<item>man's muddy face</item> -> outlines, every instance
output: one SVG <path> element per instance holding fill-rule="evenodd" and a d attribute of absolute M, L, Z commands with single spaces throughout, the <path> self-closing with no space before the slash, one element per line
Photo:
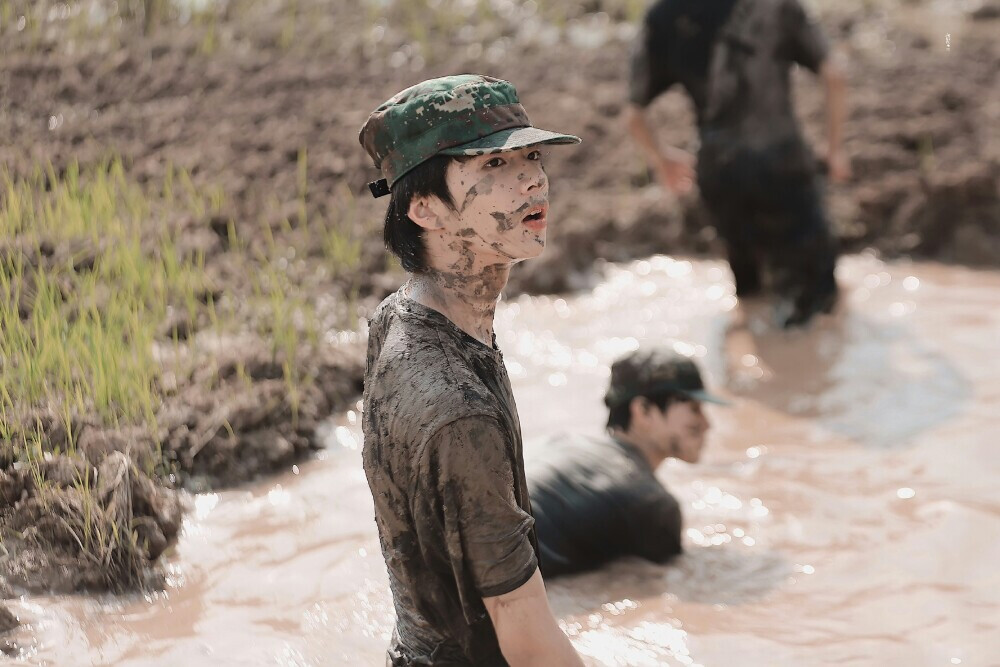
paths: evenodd
<path fill-rule="evenodd" d="M 700 458 L 710 424 L 698 401 L 690 400 L 671 403 L 664 412 L 652 405 L 649 411 L 650 419 L 644 421 L 642 427 L 646 432 L 646 436 L 656 443 L 663 455 L 676 458 L 689 463 L 696 463 Z"/>
<path fill-rule="evenodd" d="M 500 261 L 518 261 L 538 256 L 545 247 L 548 206 L 548 181 L 542 165 L 542 153 L 536 146 L 513 151 L 477 156 L 452 162 L 447 171 L 446 180 L 456 207 L 444 222 L 447 231 L 462 241 L 463 245 L 478 256 L 494 256 Z"/>
<path fill-rule="evenodd" d="M 669 406 L 666 416 L 667 428 L 675 434 L 676 452 L 672 455 L 688 463 L 696 463 L 700 458 L 710 424 L 703 412 L 701 403 L 693 400 L 680 402 Z"/>

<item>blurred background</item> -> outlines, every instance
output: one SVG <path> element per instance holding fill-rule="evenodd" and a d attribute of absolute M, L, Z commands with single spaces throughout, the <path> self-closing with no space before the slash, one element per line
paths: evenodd
<path fill-rule="evenodd" d="M 369 112 L 395 92 L 426 78 L 464 71 L 512 80 L 535 124 L 583 136 L 579 150 L 553 151 L 546 164 L 553 186 L 549 246 L 542 258 L 514 270 L 499 323 L 518 392 L 538 398 L 576 382 L 579 404 L 596 404 L 610 358 L 649 336 L 697 344 L 711 370 L 731 284 L 715 231 L 696 198 L 677 199 L 656 185 L 619 118 L 627 103 L 628 52 L 646 8 L 646 0 L 0 0 L 0 593 L 11 601 L 0 619 L 10 657 L 51 664 L 378 664 L 392 619 L 366 492 L 355 455 L 366 316 L 404 277 L 381 243 L 384 200 L 371 200 L 365 184 L 379 177 L 356 138 Z M 975 370 L 995 338 L 1000 250 L 1000 4 L 996 0 L 833 0 L 808 4 L 848 63 L 849 107 L 845 143 L 854 179 L 827 192 L 833 225 L 849 257 L 841 268 L 859 317 L 818 332 L 801 350 L 816 373 L 760 391 L 761 406 L 723 419 L 715 473 L 720 479 L 743 473 L 743 500 L 690 471 L 667 473 L 688 503 L 737 513 L 741 540 L 766 504 L 745 469 L 750 445 L 812 438 L 819 423 L 836 442 L 822 471 L 857 477 L 837 466 L 840 448 L 870 446 L 858 466 L 898 464 L 895 446 L 967 412 L 984 421 L 996 381 L 981 390 Z M 690 664 L 699 659 L 668 596 L 686 590 L 696 631 L 727 632 L 711 608 L 761 597 L 807 565 L 768 553 L 742 557 L 723 552 L 685 566 L 689 575 L 716 581 L 706 592 L 663 572 L 618 572 L 616 578 L 583 581 L 583 595 L 556 587 L 557 609 L 596 664 Z M 814 627 L 814 636 L 741 642 L 741 633 L 755 633 L 735 621 L 705 664 L 810 664 L 792 648 L 800 640 L 827 646 L 846 626 Z M 273 608 L 271 596 L 241 596 L 268 571 L 294 577 L 305 568 L 317 577 L 278 622 L 246 618 L 239 607 Z M 697 137 L 688 100 L 674 90 L 650 109 L 664 141 L 693 150 Z M 817 144 L 823 134 L 823 91 L 806 72 L 795 72 L 796 102 L 807 135 Z M 985 619 L 966 664 L 995 664 L 998 606 L 976 594 L 954 605 L 982 608 Z M 224 564 L 302 538 L 325 555 L 317 562 L 294 562 L 299 547 L 233 573 Z M 960 651 L 894 653 L 869 636 L 879 664 L 958 664 Z M 614 290 L 632 280 L 651 301 L 633 304 L 638 319 L 615 330 Z M 666 583 L 646 612 L 633 605 L 640 575 Z M 543 433 L 578 421 L 529 410 L 523 420 Z M 711 515 L 695 544 L 717 548 L 727 525 Z M 897 320 L 923 308 L 918 285 L 940 285 L 913 331 Z M 299 467 L 318 471 L 298 502 L 281 494 L 300 477 Z M 916 427 L 874 432 L 871 426 L 889 413 Z M 951 425 L 982 445 L 986 421 Z M 626 630 L 585 619 L 640 614 Z M 760 428 L 756 444 L 736 438 L 740 420 Z M 220 561 L 206 531 L 237 545 Z M 901 403 L 878 403 L 914 383 L 923 389 Z M 771 546 L 796 544 L 795 529 L 783 524 Z M 878 605 L 910 605 L 903 597 L 881 599 L 863 612 L 879 619 Z M 886 636 L 926 629 L 934 620 L 921 617 Z M 248 655 L 239 633 L 266 627 Z M 871 585 L 842 573 L 845 595 Z M 832 520 L 823 509 L 813 520 L 852 524 L 864 511 Z M 790 458 L 771 482 L 803 472 Z M 913 580 L 962 587 L 925 571 Z M 650 255 L 684 256 L 689 262 L 646 262 Z M 971 482 L 992 489 L 994 469 Z M 914 362 L 874 364 L 898 353 Z M 865 665 L 862 648 L 842 658 Z M 576 314 L 546 319 L 545 307 Z M 777 367 L 787 341 L 772 344 Z M 631 597 L 607 588 L 622 580 Z M 776 409 L 781 426 L 762 426 Z M 996 527 L 996 492 L 987 511 Z M 305 648 L 291 637 L 319 637 Z M 775 618 L 797 607 L 782 601 Z M 719 570 L 743 573 L 718 582 Z M 59 597 L 83 590 L 98 597 Z M 293 535 L 267 535 L 290 525 Z"/>

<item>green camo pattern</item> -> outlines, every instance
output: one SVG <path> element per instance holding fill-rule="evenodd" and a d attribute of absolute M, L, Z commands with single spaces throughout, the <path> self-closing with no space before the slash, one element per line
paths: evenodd
<path fill-rule="evenodd" d="M 507 129 L 531 127 L 530 121 L 517 96 L 514 86 L 506 81 L 485 76 L 465 74 L 443 77 L 424 81 L 400 92 L 373 111 L 360 131 L 359 140 L 390 185 L 418 165 L 437 154 L 482 154 L 512 149 L 535 143 L 577 143 L 579 138 L 532 129 L 534 140 L 529 142 L 527 135 L 519 144 Z M 495 142 L 490 141 L 491 135 L 497 135 Z M 539 132 L 546 137 L 539 141 Z M 475 146 L 463 148 L 467 143 Z"/>

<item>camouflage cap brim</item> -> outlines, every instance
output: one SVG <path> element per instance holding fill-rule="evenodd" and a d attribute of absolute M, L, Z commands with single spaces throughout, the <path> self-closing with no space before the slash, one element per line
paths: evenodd
<path fill-rule="evenodd" d="M 573 135 L 563 134 L 529 126 L 504 129 L 464 144 L 440 150 L 439 154 L 455 156 L 466 155 L 480 155 L 497 153 L 516 150 L 527 147 L 546 144 L 580 144 L 582 139 Z"/>
<path fill-rule="evenodd" d="M 518 99 L 513 85 L 506 81 L 481 75 L 463 74 L 429 79 L 396 94 L 372 112 L 359 133 L 359 140 L 384 178 L 369 184 L 375 197 L 390 194 L 393 185 L 413 169 L 436 155 L 472 155 L 508 151 L 541 144 L 580 144 L 578 137 L 535 128 Z"/>

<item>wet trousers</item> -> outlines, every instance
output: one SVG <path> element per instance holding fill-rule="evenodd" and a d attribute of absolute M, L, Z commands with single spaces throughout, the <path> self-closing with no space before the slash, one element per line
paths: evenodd
<path fill-rule="evenodd" d="M 763 269 L 770 273 L 775 293 L 791 302 L 795 312 L 808 316 L 815 311 L 828 310 L 836 296 L 834 271 L 838 249 L 823 206 L 823 182 L 806 147 L 790 142 L 763 149 L 717 150 L 703 149 L 699 155 L 698 180 L 702 196 L 724 241 L 738 296 L 751 296 L 761 291 Z"/>

